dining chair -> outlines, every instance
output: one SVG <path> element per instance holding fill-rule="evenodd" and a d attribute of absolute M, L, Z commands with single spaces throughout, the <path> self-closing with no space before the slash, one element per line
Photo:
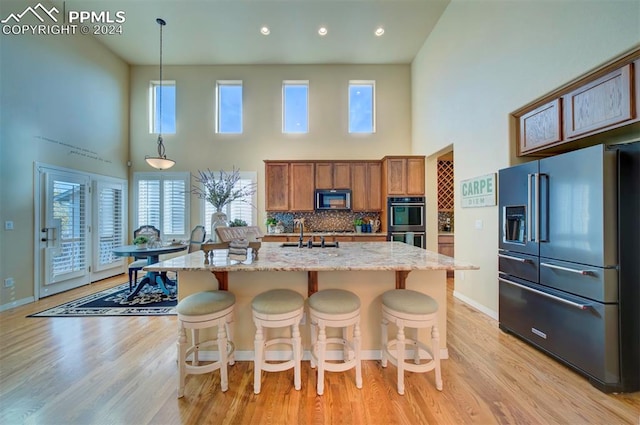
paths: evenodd
<path fill-rule="evenodd" d="M 129 264 L 128 272 L 129 278 L 129 290 L 131 291 L 135 282 L 137 282 L 137 272 L 147 265 L 147 261 L 146 257 L 134 257 L 134 261 Z M 155 241 L 160 239 L 160 230 L 151 225 L 143 225 L 134 231 L 133 236 L 134 240 L 138 236 L 143 235 L 147 236 L 151 242 Z"/>
<path fill-rule="evenodd" d="M 200 250 L 202 244 L 205 240 L 206 236 L 206 232 L 205 227 L 201 225 L 196 225 L 192 231 L 189 243 L 188 253 L 194 252 Z"/>

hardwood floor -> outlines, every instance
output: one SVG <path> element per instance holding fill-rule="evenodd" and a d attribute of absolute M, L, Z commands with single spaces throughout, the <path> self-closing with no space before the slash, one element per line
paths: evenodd
<path fill-rule="evenodd" d="M 353 371 L 327 374 L 324 396 L 315 395 L 315 376 L 308 362 L 303 362 L 303 384 L 301 392 L 292 389 L 293 371 L 264 374 L 261 395 L 253 395 L 253 368 L 251 362 L 238 362 L 229 369 L 229 392 L 220 392 L 218 373 L 188 377 L 184 399 L 176 399 L 176 346 L 177 326 L 175 317 L 31 318 L 25 316 L 125 281 L 121 276 L 38 301 L 0 314 L 0 424 L 12 424 L 386 424 L 640 424 L 640 393 L 607 395 L 592 387 L 584 378 L 513 337 L 500 331 L 495 321 L 452 297 L 450 281 L 448 327 L 449 358 L 442 363 L 444 386 L 442 393 L 434 389 L 433 374 L 406 374 L 406 395 L 398 396 L 395 386 L 395 367 L 382 369 L 377 361 L 365 361 L 363 367 L 364 386 L 360 391 L 354 387 Z"/>

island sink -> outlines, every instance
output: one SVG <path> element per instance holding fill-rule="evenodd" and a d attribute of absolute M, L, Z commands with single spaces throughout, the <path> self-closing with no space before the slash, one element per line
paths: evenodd
<path fill-rule="evenodd" d="M 305 243 L 293 242 L 287 242 L 280 244 L 280 247 L 287 247 L 308 248 L 339 248 L 339 242 L 328 242 L 314 243 L 310 241 Z"/>

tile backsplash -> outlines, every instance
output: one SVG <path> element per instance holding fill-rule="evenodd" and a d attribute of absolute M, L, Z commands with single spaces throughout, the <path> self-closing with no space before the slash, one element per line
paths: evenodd
<path fill-rule="evenodd" d="M 444 227 L 447 222 L 447 218 L 448 220 L 449 218 L 451 227 L 450 231 L 453 232 L 454 230 L 454 215 L 452 211 L 439 211 L 438 214 L 438 230 L 440 231 L 444 231 Z"/>
<path fill-rule="evenodd" d="M 267 212 L 267 218 L 274 218 L 283 223 L 285 233 L 294 233 L 293 224 L 294 219 L 305 218 L 305 232 L 320 231 L 354 231 L 354 219 L 361 218 L 380 219 L 380 212 L 361 212 L 339 211 L 316 211 L 312 212 Z"/>

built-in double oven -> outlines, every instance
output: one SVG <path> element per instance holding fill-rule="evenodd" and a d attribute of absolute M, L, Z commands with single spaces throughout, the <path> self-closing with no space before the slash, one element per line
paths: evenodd
<path fill-rule="evenodd" d="M 404 242 L 425 249 L 426 245 L 425 208 L 425 197 L 390 197 L 387 199 L 388 235 L 388 240 Z"/>

